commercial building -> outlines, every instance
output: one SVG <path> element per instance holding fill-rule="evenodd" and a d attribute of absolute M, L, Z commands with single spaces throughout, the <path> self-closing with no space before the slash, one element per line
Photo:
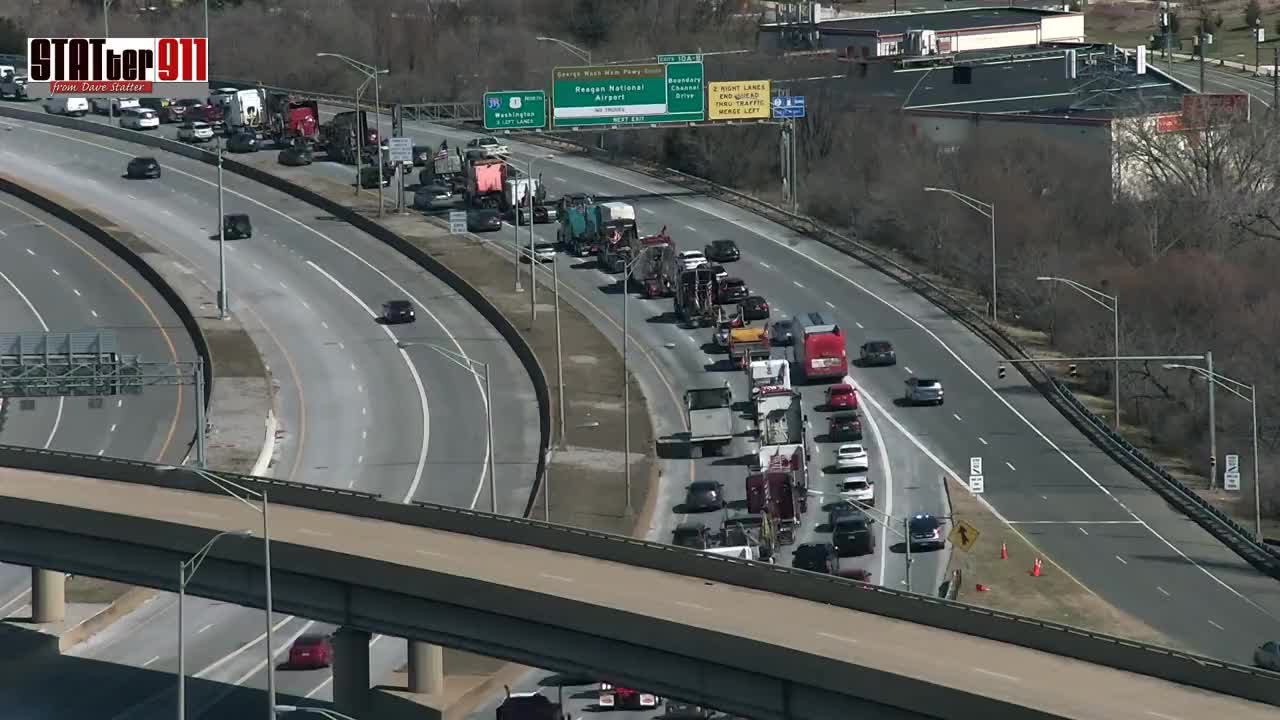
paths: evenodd
<path fill-rule="evenodd" d="M 795 51 L 832 50 L 845 57 L 870 59 L 903 55 L 922 56 L 1029 46 L 1058 42 L 1083 42 L 1085 38 L 1083 13 L 1016 7 L 968 8 L 915 13 L 892 13 L 806 22 L 764 23 L 758 29 L 758 48 L 763 51 Z"/>

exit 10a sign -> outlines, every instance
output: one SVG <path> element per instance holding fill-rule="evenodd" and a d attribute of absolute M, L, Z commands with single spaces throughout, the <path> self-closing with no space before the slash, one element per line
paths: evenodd
<path fill-rule="evenodd" d="M 545 92 L 540 90 L 528 91 L 501 91 L 484 93 L 484 125 L 487 130 L 536 130 L 545 128 L 547 123 Z"/>

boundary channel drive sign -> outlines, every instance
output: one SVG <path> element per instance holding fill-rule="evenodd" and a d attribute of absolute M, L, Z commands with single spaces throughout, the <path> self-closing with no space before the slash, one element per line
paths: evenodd
<path fill-rule="evenodd" d="M 540 130 L 546 128 L 546 101 L 545 92 L 541 90 L 529 91 L 504 91 L 486 92 L 483 99 L 484 113 L 484 125 L 487 130 Z"/>
<path fill-rule="evenodd" d="M 771 117 L 771 80 L 759 80 L 757 81 L 713 82 L 708 84 L 708 120 L 718 120 L 767 119 Z"/>
<path fill-rule="evenodd" d="M 704 121 L 705 117 L 704 68 L 700 54 L 683 56 L 661 56 L 662 62 L 646 64 L 554 68 L 552 84 L 553 127 L 561 128 Z"/>

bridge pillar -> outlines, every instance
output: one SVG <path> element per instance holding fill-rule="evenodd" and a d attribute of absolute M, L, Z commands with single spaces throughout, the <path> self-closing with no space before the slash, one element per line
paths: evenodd
<path fill-rule="evenodd" d="M 334 634 L 333 685 L 333 695 L 334 707 L 338 712 L 356 717 L 363 717 L 367 711 L 370 693 L 370 663 L 369 652 L 370 634 L 364 631 L 343 627 Z"/>
<path fill-rule="evenodd" d="M 31 581 L 32 593 L 31 597 L 32 621 L 36 623 L 61 622 L 65 617 L 65 587 L 66 575 L 62 572 L 31 567 L 32 576 Z"/>
<path fill-rule="evenodd" d="M 412 693 L 439 695 L 444 692 L 443 663 L 442 646 L 408 639 L 408 690 Z"/>

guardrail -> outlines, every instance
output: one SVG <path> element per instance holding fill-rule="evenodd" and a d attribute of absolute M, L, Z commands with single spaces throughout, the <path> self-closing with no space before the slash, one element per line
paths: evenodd
<path fill-rule="evenodd" d="M 527 515 L 531 512 L 545 475 L 551 434 L 550 395 L 546 375 L 532 349 L 512 323 L 480 292 L 447 267 L 405 239 L 374 221 L 340 203 L 287 181 L 275 175 L 223 156 L 223 169 L 277 190 L 318 208 L 387 244 L 445 283 L 478 310 L 498 331 L 512 348 L 531 378 L 539 408 L 540 436 L 534 482 L 523 513 Z M 0 116 L 52 125 L 156 148 L 215 166 L 217 162 L 216 154 L 198 147 L 122 128 L 54 115 L 41 114 L 12 107 L 0 106 Z"/>
<path fill-rule="evenodd" d="M 12 195 L 66 222 L 101 244 L 131 267 L 150 284 L 172 309 L 190 337 L 197 354 L 202 360 L 204 396 L 197 401 L 204 403 L 207 408 L 212 395 L 215 380 L 212 354 L 206 338 L 196 318 L 179 294 L 163 277 L 158 271 L 111 233 L 98 226 L 74 210 L 7 178 L 0 176 L 0 192 Z M 196 436 L 194 430 L 188 446 L 188 453 L 196 441 Z"/>
<path fill-rule="evenodd" d="M 1280 549 L 1257 541 L 1247 529 L 1200 497 L 1087 410 L 1077 398 L 1039 363 L 1013 363 L 1037 390 L 1088 439 L 1257 570 L 1280 580 Z M 629 168 L 657 179 L 726 201 L 819 241 L 866 264 L 916 292 L 973 331 L 1006 358 L 1030 359 L 1030 355 L 998 326 L 942 288 L 877 249 L 838 232 L 813 218 L 795 213 L 748 194 L 674 169 L 630 158 Z M 573 148 L 592 155 L 608 154 L 560 136 L 543 133 L 510 133 L 532 143 Z M 305 95 L 327 103 L 352 106 L 353 97 L 265 86 L 269 89 Z M 245 87 L 258 85 L 241 81 L 223 80 L 215 81 Z M 414 119 L 448 122 L 447 118 L 434 116 Z M 429 103 L 415 107 L 430 108 L 451 103 Z M 392 105 L 384 104 L 387 113 Z"/>
<path fill-rule="evenodd" d="M 586 529 L 429 503 L 404 504 L 382 501 L 376 495 L 227 473 L 222 475 L 249 488 L 269 492 L 273 503 L 342 514 L 561 552 L 797 598 L 999 641 L 1271 704 L 1280 704 L 1280 674 L 1060 624 L 820 574 L 791 569 Z M 0 466 L 179 489 L 217 496 L 222 492 L 192 473 L 169 470 L 148 463 L 107 459 L 90 455 L 0 446 Z"/>

